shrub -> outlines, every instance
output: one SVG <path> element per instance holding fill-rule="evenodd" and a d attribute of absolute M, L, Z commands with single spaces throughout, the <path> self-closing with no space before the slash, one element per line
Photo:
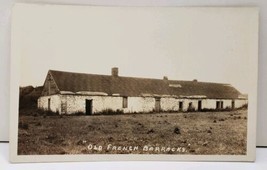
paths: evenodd
<path fill-rule="evenodd" d="M 55 116 L 59 115 L 59 114 L 58 110 L 57 112 L 50 111 L 52 110 L 41 109 L 37 109 L 37 115 L 46 116 Z"/>
<path fill-rule="evenodd" d="M 177 126 L 174 130 L 174 133 L 177 134 L 181 134 L 181 132 L 179 128 Z"/>
<path fill-rule="evenodd" d="M 230 107 L 228 106 L 224 109 L 222 110 L 224 111 L 229 111 L 234 110 Z"/>
<path fill-rule="evenodd" d="M 102 111 L 95 113 L 96 114 L 110 115 L 123 114 L 124 113 L 123 110 L 118 109 L 116 110 L 115 111 L 109 108 L 107 109 L 106 109 Z"/>
<path fill-rule="evenodd" d="M 197 110 L 193 107 L 188 107 L 187 112 L 195 112 Z"/>
<path fill-rule="evenodd" d="M 240 109 L 247 109 L 248 108 L 248 104 L 245 104 L 241 106 Z"/>
<path fill-rule="evenodd" d="M 78 116 L 85 115 L 85 113 L 83 112 L 77 111 L 79 112 L 76 112 L 72 114 L 69 115 Z"/>
<path fill-rule="evenodd" d="M 234 110 L 230 107 L 227 107 L 223 109 L 215 109 L 205 108 L 201 109 L 201 112 L 212 112 L 225 111 L 230 111 Z"/>
<path fill-rule="evenodd" d="M 214 109 L 212 109 L 204 108 L 200 111 L 203 112 L 211 112 L 216 110 Z"/>
<path fill-rule="evenodd" d="M 178 113 L 179 111 L 180 110 L 169 109 L 167 110 L 162 110 L 159 112 L 164 113 Z"/>

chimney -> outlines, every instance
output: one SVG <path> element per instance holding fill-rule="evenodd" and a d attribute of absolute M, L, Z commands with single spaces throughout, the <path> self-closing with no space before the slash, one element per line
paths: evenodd
<path fill-rule="evenodd" d="M 117 77 L 118 77 L 118 71 L 119 73 L 118 67 L 113 67 L 112 70 L 112 74 L 111 72 L 112 76 Z"/>
<path fill-rule="evenodd" d="M 169 77 L 165 76 L 164 75 L 163 80 L 167 81 L 165 80 L 168 80 L 168 78 Z"/>

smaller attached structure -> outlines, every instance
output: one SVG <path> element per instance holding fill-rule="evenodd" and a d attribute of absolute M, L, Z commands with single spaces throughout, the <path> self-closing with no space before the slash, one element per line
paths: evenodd
<path fill-rule="evenodd" d="M 103 75 L 76 73 L 50 70 L 49 69 L 46 79 L 44 83 L 42 95 L 38 100 L 38 107 L 45 110 L 49 110 L 63 114 L 85 113 L 86 114 L 100 114 L 105 111 L 119 111 L 125 113 L 132 113 L 143 112 L 141 113 L 168 111 L 172 112 L 187 111 L 198 111 L 208 109 L 218 109 L 218 110 L 239 108 L 247 104 L 247 97 L 243 95 L 231 85 L 227 84 L 212 83 L 193 81 L 186 81 L 168 80 L 167 76 L 162 79 L 137 78 L 133 77 L 122 77 L 118 75 L 118 68 L 112 68 L 112 75 Z"/>

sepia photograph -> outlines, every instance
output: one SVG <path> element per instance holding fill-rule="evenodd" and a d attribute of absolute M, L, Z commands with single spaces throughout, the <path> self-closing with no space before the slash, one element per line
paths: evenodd
<path fill-rule="evenodd" d="M 58 5 L 17 4 L 13 7 L 11 68 L 14 68 L 11 79 L 13 95 L 12 102 L 17 103 L 11 106 L 11 141 L 13 145 L 11 159 L 18 162 L 57 160 L 61 161 L 76 160 L 80 161 L 78 157 L 70 158 L 74 155 L 82 156 L 82 160 L 109 160 L 115 154 L 126 160 L 188 160 L 209 160 L 252 161 L 255 156 L 255 140 L 257 80 L 258 12 L 257 8 L 213 8 L 143 7 L 109 7 Z M 42 156 L 33 159 L 25 156 Z M 148 156 L 138 158 L 133 155 Z"/>

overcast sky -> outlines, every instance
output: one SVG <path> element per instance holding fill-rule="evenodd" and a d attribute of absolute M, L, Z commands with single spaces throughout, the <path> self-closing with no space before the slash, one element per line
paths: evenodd
<path fill-rule="evenodd" d="M 16 44 L 19 50 L 21 70 L 21 86 L 31 85 L 36 86 L 43 85 L 48 69 L 76 72 L 110 75 L 112 66 L 119 67 L 119 75 L 124 76 L 160 78 L 167 75 L 169 79 L 180 80 L 193 80 L 223 83 L 229 83 L 245 94 L 249 88 L 249 64 L 252 57 L 256 57 L 255 49 L 257 45 L 256 33 L 258 29 L 255 25 L 256 13 L 252 10 L 227 8 L 229 9 L 207 8 L 171 8 L 127 7 L 123 8 L 115 7 L 95 7 L 35 5 L 18 10 L 15 16 L 15 25 Z"/>

